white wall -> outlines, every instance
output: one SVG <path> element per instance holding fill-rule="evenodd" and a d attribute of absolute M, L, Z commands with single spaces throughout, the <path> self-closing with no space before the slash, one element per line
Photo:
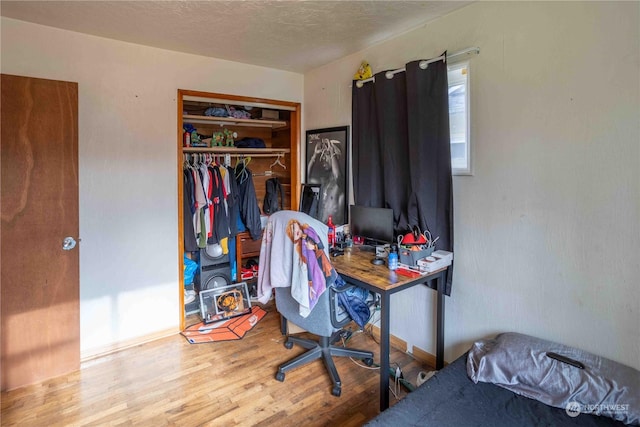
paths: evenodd
<path fill-rule="evenodd" d="M 434 57 L 446 49 L 451 52 L 473 46 L 481 47 L 481 54 L 472 60 L 471 73 L 473 161 L 474 176 L 454 176 L 455 244 L 455 269 L 452 296 L 446 300 L 445 358 L 450 361 L 465 351 L 473 341 L 503 331 L 517 331 L 576 346 L 640 369 L 640 89 L 639 2 L 478 2 L 394 39 L 305 74 L 305 117 L 308 129 L 351 124 L 350 81 L 361 60 L 367 59 L 375 72 L 398 68 L 410 60 Z M 417 288 L 392 296 L 392 333 L 434 354 L 433 291 Z"/>
<path fill-rule="evenodd" d="M 79 82 L 79 152 L 80 248 L 81 350 L 84 357 L 118 344 L 172 329 L 177 331 L 179 322 L 177 191 L 177 111 L 176 97 L 178 88 L 303 102 L 303 76 L 299 74 L 151 48 L 51 28 L 10 19 L 1 18 L 1 73 Z"/>

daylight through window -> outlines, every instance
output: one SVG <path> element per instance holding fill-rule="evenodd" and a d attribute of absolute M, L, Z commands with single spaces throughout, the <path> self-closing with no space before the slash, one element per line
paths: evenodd
<path fill-rule="evenodd" d="M 469 123 L 469 65 L 468 61 L 449 64 L 448 69 L 450 133 L 452 172 L 455 175 L 464 175 L 471 174 L 471 159 L 470 152 Z"/>

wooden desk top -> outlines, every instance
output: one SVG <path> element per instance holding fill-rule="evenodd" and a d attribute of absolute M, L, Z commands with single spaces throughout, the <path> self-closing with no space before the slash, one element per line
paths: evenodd
<path fill-rule="evenodd" d="M 365 282 L 383 291 L 391 290 L 409 283 L 431 280 L 435 275 L 448 268 L 445 267 L 434 272 L 417 278 L 413 278 L 398 274 L 394 271 L 388 269 L 386 263 L 381 265 L 375 265 L 370 262 L 375 257 L 375 253 L 363 251 L 356 247 L 346 249 L 344 255 L 336 257 L 329 257 L 334 268 L 339 274 Z"/>

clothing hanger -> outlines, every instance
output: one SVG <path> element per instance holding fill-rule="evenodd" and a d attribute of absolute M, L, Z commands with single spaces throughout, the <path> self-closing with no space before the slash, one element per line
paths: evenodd
<path fill-rule="evenodd" d="M 275 161 L 270 165 L 270 169 L 277 165 L 281 166 L 282 168 L 286 170 L 286 166 L 280 161 L 280 156 L 281 158 L 282 154 L 278 154 L 277 157 L 276 161 Z"/>
<path fill-rule="evenodd" d="M 245 158 L 244 156 L 240 156 L 237 160 L 235 168 L 236 175 L 236 179 L 241 183 L 245 181 L 245 180 L 249 178 L 249 174 L 246 168 L 251 159 L 252 158 Z"/>

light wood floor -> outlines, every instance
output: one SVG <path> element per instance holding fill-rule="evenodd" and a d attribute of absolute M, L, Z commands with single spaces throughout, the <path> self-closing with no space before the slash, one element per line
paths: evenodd
<path fill-rule="evenodd" d="M 331 396 L 331 382 L 322 362 L 316 361 L 309 365 L 287 373 L 284 382 L 277 382 L 274 377 L 278 365 L 304 351 L 298 347 L 288 350 L 283 347 L 284 338 L 279 331 L 279 316 L 272 302 L 265 307 L 268 313 L 261 322 L 241 340 L 218 343 L 190 344 L 179 334 L 82 363 L 81 370 L 40 384 L 2 393 L 0 426 L 72 426 L 103 425 L 167 426 L 359 426 L 376 416 L 379 411 L 379 371 L 357 366 L 348 358 L 335 358 L 343 385 L 341 397 Z M 418 371 L 430 369 L 406 354 L 393 349 L 390 362 L 401 367 L 404 375 L 414 386 Z M 378 344 L 367 333 L 356 333 L 349 342 L 349 347 L 373 350 L 375 363 L 379 362 Z M 399 397 L 406 396 L 406 391 L 402 390 Z M 396 403 L 392 395 L 391 404 Z"/>

